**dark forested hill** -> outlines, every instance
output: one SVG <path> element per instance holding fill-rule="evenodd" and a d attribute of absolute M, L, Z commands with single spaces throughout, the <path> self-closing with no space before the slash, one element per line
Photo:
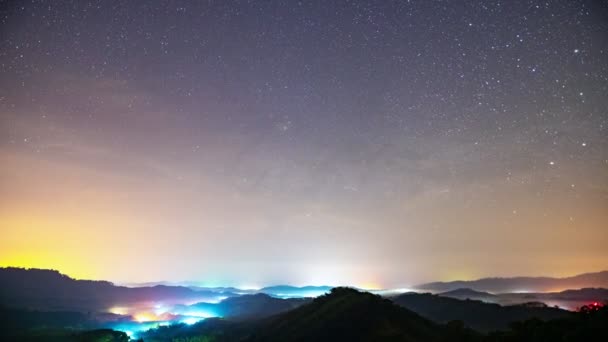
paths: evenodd
<path fill-rule="evenodd" d="M 243 319 L 252 318 L 262 318 L 288 311 L 311 301 L 311 298 L 294 298 L 284 299 L 272 297 L 262 293 L 245 295 L 225 299 L 218 303 L 199 303 L 188 306 L 182 306 L 186 311 L 196 310 L 212 312 L 217 316 L 222 317 Z"/>
<path fill-rule="evenodd" d="M 188 341 L 193 340 L 221 342 L 226 341 L 256 342 L 261 341 L 267 342 L 280 341 L 284 342 L 313 341 L 405 341 L 409 342 L 458 341 L 480 341 L 481 335 L 457 325 L 442 325 L 434 323 L 377 295 L 348 288 L 333 288 L 330 293 L 319 297 L 290 311 L 261 320 L 239 321 L 220 319 L 214 319 L 202 322 L 193 326 L 182 326 L 161 327 L 142 336 L 144 340 L 163 341 Z"/>
<path fill-rule="evenodd" d="M 247 341 L 420 341 L 440 341 L 446 338 L 448 331 L 446 327 L 435 324 L 406 309 L 396 306 L 390 301 L 376 295 L 347 288 L 334 288 L 329 294 L 318 297 L 308 304 L 273 318 L 263 323 Z M 463 340 L 475 334 L 465 331 L 451 332 L 450 340 L 454 341 Z"/>
<path fill-rule="evenodd" d="M 424 317 L 440 323 L 456 320 L 462 321 L 467 326 L 479 331 L 486 331 L 506 329 L 511 322 L 533 318 L 537 318 L 545 320 L 566 317 L 572 313 L 560 309 L 542 306 L 521 305 L 503 306 L 496 304 L 486 303 L 475 300 L 462 300 L 429 294 L 407 293 L 393 298 L 393 300 L 396 304 L 413 311 Z"/>
<path fill-rule="evenodd" d="M 76 280 L 53 270 L 10 268 L 0 268 L 0 304 L 8 307 L 25 308 L 41 310 L 93 311 L 106 309 L 111 303 L 120 303 L 124 304 L 148 301 L 171 301 L 198 300 L 203 301 L 207 298 L 215 298 L 219 293 L 208 291 L 196 291 L 186 287 L 157 285 L 152 287 L 143 287 L 133 288 L 115 285 L 110 282 L 104 281 Z"/>
<path fill-rule="evenodd" d="M 570 342 L 593 341 L 608 341 L 608 303 L 600 304 L 595 302 L 594 305 L 582 307 L 580 311 L 566 317 L 558 319 L 546 321 L 535 319 L 526 320 L 513 323 L 508 330 L 493 332 L 484 338 L 484 342 L 532 342 L 551 341 Z"/>

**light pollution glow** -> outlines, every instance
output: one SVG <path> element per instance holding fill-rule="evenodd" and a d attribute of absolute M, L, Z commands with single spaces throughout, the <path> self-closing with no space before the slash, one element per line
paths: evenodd
<path fill-rule="evenodd" d="M 405 287 L 428 281 L 478 278 L 488 276 L 563 276 L 604 269 L 608 263 L 608 137 L 606 84 L 608 64 L 604 19 L 577 2 L 562 0 L 532 10 L 525 2 L 510 2 L 510 7 L 489 13 L 454 2 L 379 2 L 371 15 L 355 2 L 332 2 L 332 17 L 327 16 L 326 2 L 276 5 L 264 2 L 240 2 L 236 5 L 193 1 L 182 14 L 164 2 L 120 2 L 118 11 L 107 1 L 91 12 L 86 2 L 46 4 L 32 2 L 10 7 L 3 19 L 0 90 L 0 266 L 51 268 L 79 279 L 103 279 L 119 283 L 198 281 L 221 286 L 294 284 L 299 285 L 347 285 L 372 288 Z M 520 22 L 532 11 L 546 20 Z M 388 24 L 376 26 L 376 16 Z"/>
<path fill-rule="evenodd" d="M 210 309 L 205 309 L 185 307 L 174 304 L 168 305 L 160 303 L 153 304 L 147 303 L 146 304 L 131 306 L 117 306 L 109 308 L 107 311 L 116 315 L 131 316 L 131 322 L 122 322 L 109 324 L 114 329 L 127 332 L 129 336 L 136 337 L 139 333 L 162 326 L 180 323 L 190 325 L 198 323 L 207 318 L 220 317 L 222 316 Z M 544 300 L 545 304 L 562 308 L 569 310 L 576 310 L 582 305 L 600 305 L 596 302 L 587 303 L 576 300 L 572 301 L 566 300 Z M 373 290 L 370 292 L 383 296 L 390 296 L 410 292 L 415 292 L 418 290 L 406 288 L 393 289 Z M 313 297 L 324 294 L 320 292 L 314 294 L 310 292 L 302 295 L 309 295 Z M 284 295 L 278 294 L 277 297 L 284 298 L 294 298 L 294 296 Z M 527 293 L 531 291 L 521 290 L 513 293 Z"/>
<path fill-rule="evenodd" d="M 161 326 L 181 323 L 191 325 L 199 322 L 207 318 L 218 317 L 222 317 L 216 313 L 209 310 L 204 310 L 187 308 L 178 310 L 174 309 L 174 305 L 156 304 L 141 304 L 143 305 L 125 306 L 116 306 L 108 308 L 107 312 L 118 315 L 130 317 L 130 321 L 126 321 L 122 320 L 116 323 L 108 323 L 111 328 L 125 332 L 132 337 L 136 337 L 140 333 Z"/>

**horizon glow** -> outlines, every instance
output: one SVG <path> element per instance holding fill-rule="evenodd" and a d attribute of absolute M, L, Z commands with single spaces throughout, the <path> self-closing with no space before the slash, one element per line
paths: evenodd
<path fill-rule="evenodd" d="M 411 287 L 425 282 L 503 276 L 537 275 L 558 277 L 602 270 L 608 265 L 608 57 L 608 12 L 599 2 L 558 0 L 532 7 L 525 3 L 409 1 L 356 1 L 342 2 L 236 2 L 191 2 L 176 9 L 172 2 L 99 2 L 93 12 L 86 1 L 67 3 L 8 3 L 3 11 L 0 62 L 0 266 L 55 269 L 78 279 L 101 279 L 123 284 L 183 281 L 255 289 L 274 284 L 355 286 L 375 290 Z"/>

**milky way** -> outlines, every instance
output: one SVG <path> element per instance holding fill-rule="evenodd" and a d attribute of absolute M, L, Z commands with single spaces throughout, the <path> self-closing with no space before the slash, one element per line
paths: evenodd
<path fill-rule="evenodd" d="M 429 280 L 532 274 L 564 275 L 606 268 L 608 261 L 608 5 L 600 1 L 423 1 L 207 1 L 193 2 L 125 1 L 43 1 L 2 3 L 0 46 L 0 265 L 55 268 L 77 277 L 102 278 L 118 281 L 193 280 L 212 285 L 258 286 L 273 283 L 351 285 L 374 287 L 401 286 Z"/>

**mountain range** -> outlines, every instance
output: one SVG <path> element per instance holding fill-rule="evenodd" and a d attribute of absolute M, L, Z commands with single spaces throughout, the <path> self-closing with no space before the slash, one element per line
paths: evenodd
<path fill-rule="evenodd" d="M 225 299 L 242 295 L 260 293 L 279 298 L 298 298 L 315 297 L 330 291 L 332 286 L 311 286 L 299 287 L 284 285 L 267 287 L 257 290 L 243 290 L 236 288 L 217 288 L 191 287 L 172 285 L 160 285 L 136 287 L 117 286 L 107 281 L 76 280 L 53 270 L 10 268 L 0 268 L 0 303 L 9 307 L 19 307 L 37 310 L 92 311 L 106 310 L 113 305 L 136 305 L 143 302 L 186 303 L 217 303 Z M 445 297 L 480 300 L 486 302 L 508 305 L 537 301 L 570 309 L 574 309 L 591 301 L 599 301 L 608 298 L 608 290 L 602 289 L 603 284 L 608 289 L 608 271 L 589 273 L 567 278 L 532 278 L 528 277 L 506 278 L 486 278 L 472 281 L 439 282 L 420 285 L 418 288 L 433 292 Z M 559 292 L 530 291 L 541 288 L 546 289 L 562 287 L 572 285 L 572 289 Z M 520 291 L 499 291 L 513 288 Z M 521 291 L 526 286 L 528 291 Z"/>
<path fill-rule="evenodd" d="M 393 302 L 437 323 L 445 323 L 456 320 L 462 322 L 464 326 L 483 332 L 506 329 L 511 322 L 534 318 L 546 320 L 566 317 L 572 313 L 562 309 L 550 307 L 540 304 L 522 304 L 505 306 L 476 300 L 463 300 L 425 293 L 408 293 L 390 298 Z"/>
<path fill-rule="evenodd" d="M 213 301 L 217 301 L 218 297 L 223 298 L 237 295 L 233 293 L 211 291 L 206 289 L 196 290 L 187 287 L 158 285 L 150 287 L 140 287 L 134 288 L 122 286 L 117 286 L 107 281 L 76 280 L 53 270 L 10 268 L 0 268 L 0 304 L 10 307 L 18 307 L 42 310 L 92 311 L 105 310 L 117 304 L 125 305 L 145 302 L 162 301 L 170 303 Z"/>
<path fill-rule="evenodd" d="M 151 319 L 171 319 L 161 326 L 153 321 L 144 329 L 137 330 L 145 340 L 164 341 L 309 341 L 330 341 L 337 340 L 370 341 L 517 341 L 526 339 L 512 339 L 513 336 L 531 336 L 537 328 L 554 337 L 568 325 L 590 324 L 597 330 L 595 322 L 602 317 L 581 321 L 581 314 L 546 305 L 556 301 L 590 305 L 583 308 L 601 308 L 603 300 L 608 300 L 608 290 L 600 288 L 587 288 L 548 293 L 492 293 L 470 288 L 459 288 L 434 294 L 415 292 L 381 296 L 352 288 L 274 286 L 257 290 L 253 293 L 225 288 L 210 288 L 158 285 L 134 288 L 116 285 L 105 281 L 76 280 L 54 271 L 33 269 L 1 268 L 0 273 L 0 339 L 34 341 L 85 340 L 91 336 L 102 336 L 110 341 L 126 341 L 126 335 L 112 332 L 112 328 L 127 332 L 133 326 L 141 323 L 133 313 L 119 314 L 110 313 L 109 307 L 115 304 L 135 305 L 144 301 L 148 310 L 171 308 L 169 318 L 156 317 Z M 325 293 L 315 298 L 291 298 L 314 292 Z M 200 323 L 182 323 L 196 317 L 207 317 Z M 519 326 L 513 322 L 527 322 Z"/>
<path fill-rule="evenodd" d="M 434 323 L 409 310 L 398 306 L 389 300 L 373 294 L 350 288 L 333 288 L 331 292 L 316 298 L 310 302 L 284 313 L 263 319 L 244 322 L 238 322 L 214 319 L 190 327 L 184 326 L 163 327 L 141 335 L 144 340 L 172 341 L 187 340 L 193 336 L 204 336 L 211 341 L 243 341 L 247 342 L 300 341 L 406 341 L 414 342 L 423 341 L 464 341 L 479 335 L 471 330 L 463 329 L 452 330 L 447 326 Z"/>
<path fill-rule="evenodd" d="M 141 335 L 144 341 L 209 341 L 218 342 L 239 341 L 243 342 L 308 341 L 360 341 L 431 342 L 436 341 L 489 342 L 554 341 L 574 342 L 579 341 L 596 340 L 600 341 L 608 339 L 608 307 L 589 308 L 576 313 L 553 309 L 554 316 L 541 318 L 535 314 L 528 315 L 529 319 L 513 322 L 503 330 L 486 333 L 468 329 L 465 322 L 458 320 L 447 320 L 446 324 L 431 320 L 407 308 L 401 298 L 391 300 L 369 293 L 350 288 L 334 288 L 331 292 L 289 311 L 259 320 L 237 321 L 222 319 L 211 319 L 191 326 L 175 325 L 151 330 Z M 491 314 L 490 320 L 497 318 L 490 312 L 500 306 L 489 304 L 484 309 L 471 306 L 459 309 L 464 318 L 478 316 L 479 323 L 484 321 L 484 315 Z M 456 307 L 462 302 L 469 302 L 428 294 L 406 294 L 406 300 L 413 298 L 421 299 L 421 305 L 436 305 L 432 301 L 452 301 Z M 506 309 L 501 315 L 508 315 L 520 310 L 516 307 L 515 310 Z M 448 313 L 454 309 L 448 306 L 437 308 L 437 312 L 447 309 Z M 528 306 L 522 306 L 521 310 L 526 310 Z"/>

